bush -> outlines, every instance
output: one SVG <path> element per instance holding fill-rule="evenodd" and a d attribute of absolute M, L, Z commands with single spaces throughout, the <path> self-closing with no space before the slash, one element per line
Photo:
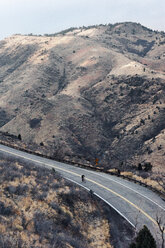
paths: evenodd
<path fill-rule="evenodd" d="M 148 178 L 149 177 L 149 173 L 144 171 L 143 171 L 139 173 L 139 176 L 143 178 L 144 179 Z"/>
<path fill-rule="evenodd" d="M 145 120 L 143 119 L 142 118 L 140 122 L 142 122 L 140 123 L 144 125 L 145 124 Z"/>
<path fill-rule="evenodd" d="M 67 205 L 70 207 L 74 207 L 75 202 L 78 200 L 82 202 L 86 202 L 87 201 L 89 196 L 87 192 L 81 189 L 80 190 L 79 192 L 76 191 L 74 187 L 72 187 L 71 189 L 70 187 L 70 192 L 68 193 L 63 193 L 59 194 L 60 197 L 65 203 Z"/>
<path fill-rule="evenodd" d="M 16 189 L 16 194 L 19 195 L 24 195 L 25 196 L 28 190 L 28 186 L 26 184 L 24 185 L 18 185 Z"/>
<path fill-rule="evenodd" d="M 10 207 L 6 207 L 4 203 L 0 201 L 0 215 L 7 216 L 9 216 L 13 214 L 12 208 L 9 206 Z"/>
<path fill-rule="evenodd" d="M 162 148 L 162 146 L 160 144 L 158 147 L 158 150 L 161 150 Z"/>
<path fill-rule="evenodd" d="M 142 170 L 142 166 L 140 162 L 138 165 L 138 170 Z"/>
<path fill-rule="evenodd" d="M 58 183 L 54 183 L 49 186 L 54 190 L 58 190 L 56 189 L 60 188 L 60 184 Z"/>
<path fill-rule="evenodd" d="M 5 248 L 18 248 L 25 247 L 25 245 L 22 240 L 20 236 L 21 235 L 17 236 L 18 235 L 12 236 L 8 234 L 0 234 L 0 247 Z"/>
<path fill-rule="evenodd" d="M 22 195 L 26 195 L 27 190 L 28 192 L 28 187 L 25 183 L 25 185 L 18 185 L 17 187 L 13 186 L 11 186 L 11 185 L 6 187 L 5 190 L 9 192 L 11 194 Z"/>
<path fill-rule="evenodd" d="M 36 119 L 38 118 L 35 118 L 29 121 L 30 128 L 35 128 L 40 127 L 40 123 L 42 119 L 40 118 Z"/>
<path fill-rule="evenodd" d="M 36 212 L 34 215 L 34 223 L 35 233 L 41 236 L 44 236 L 44 238 L 47 234 L 52 232 L 53 221 L 51 218 L 50 220 L 46 218 L 45 214 L 40 212 Z"/>
<path fill-rule="evenodd" d="M 58 212 L 60 208 L 55 202 L 52 202 L 48 205 L 50 205 L 50 207 Z"/>
<path fill-rule="evenodd" d="M 37 195 L 36 199 L 37 198 L 39 201 L 44 201 L 45 200 L 47 196 L 47 192 L 43 192 L 42 194 Z"/>
<path fill-rule="evenodd" d="M 65 227 L 69 226 L 71 222 L 72 218 L 71 218 L 70 214 L 66 213 L 62 216 L 61 220 L 61 224 Z M 59 221 L 58 222 L 59 224 Z"/>
<path fill-rule="evenodd" d="M 147 172 L 152 170 L 152 164 L 150 162 L 146 162 L 144 165 L 144 171 L 146 171 Z"/>

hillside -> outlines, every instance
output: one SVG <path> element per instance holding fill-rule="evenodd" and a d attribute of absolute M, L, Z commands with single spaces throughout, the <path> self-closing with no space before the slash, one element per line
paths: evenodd
<path fill-rule="evenodd" d="M 31 36 L 15 35 L 0 42 L 0 131 L 16 135 L 21 134 L 22 139 L 25 144 L 38 144 L 48 154 L 53 154 L 54 157 L 76 159 L 83 161 L 88 160 L 94 164 L 95 159 L 99 158 L 99 165 L 110 168 L 122 165 L 122 169 L 130 169 L 132 165 L 136 165 L 140 162 L 152 162 L 153 170 L 165 171 L 165 166 L 165 62 L 165 33 L 154 31 L 135 23 L 128 22 L 111 25 L 103 25 L 70 29 L 57 34 L 41 36 Z"/>
<path fill-rule="evenodd" d="M 35 162 L 30 162 L 20 158 L 16 158 L 10 155 L 0 152 L 0 247 L 11 248 L 27 248 L 31 247 L 36 248 L 110 248 L 121 248 L 128 247 L 135 236 L 135 230 L 131 225 L 112 208 L 101 200 L 91 191 L 90 192 L 62 177 L 56 170 L 47 168 L 42 165 L 38 166 Z"/>
<path fill-rule="evenodd" d="M 0 241 L 0 247 L 11 248 L 28 247 L 47 248 L 51 247 L 62 248 L 82 248 L 103 247 L 111 248 L 110 241 L 110 234 L 109 221 L 105 213 L 103 206 L 93 199 L 91 195 L 84 190 L 63 179 L 59 174 L 53 171 L 51 172 L 47 169 L 37 167 L 33 164 L 28 164 L 24 162 L 7 159 L 1 154 L 0 169 Z"/>

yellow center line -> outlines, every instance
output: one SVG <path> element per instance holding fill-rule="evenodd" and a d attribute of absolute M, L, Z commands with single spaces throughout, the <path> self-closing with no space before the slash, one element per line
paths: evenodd
<path fill-rule="evenodd" d="M 155 224 L 157 225 L 156 221 L 144 211 L 136 205 L 130 201 L 126 198 L 116 192 L 105 186 L 97 182 L 87 178 L 86 180 L 87 180 L 99 186 L 100 187 L 101 187 L 105 189 L 110 192 L 119 197 L 131 205 L 143 214 Z"/>
<path fill-rule="evenodd" d="M 157 223 L 153 218 L 140 208 L 136 205 L 130 201 L 126 198 L 109 188 L 91 179 L 87 178 L 85 179 L 90 182 L 91 182 L 104 189 L 105 189 L 115 195 L 123 200 L 135 208 L 139 211 L 144 215 L 156 225 L 157 225 Z M 63 168 L 59 168 L 59 167 L 55 165 L 51 165 L 34 159 L 29 158 L 25 156 L 19 154 L 15 154 L 15 153 L 10 151 L 6 151 L 5 149 L 0 148 L 0 150 L 1 150 L 8 153 L 13 155 L 16 156 L 23 157 L 21 158 L 27 159 L 34 162 L 40 163 L 40 164 L 48 166 L 52 168 L 53 167 L 60 170 L 71 174 L 76 176 L 80 177 L 82 176 L 76 173 Z"/>

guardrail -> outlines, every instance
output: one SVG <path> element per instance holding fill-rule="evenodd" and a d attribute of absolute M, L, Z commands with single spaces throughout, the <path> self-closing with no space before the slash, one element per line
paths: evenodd
<path fill-rule="evenodd" d="M 116 175 L 114 176 L 120 177 L 124 179 L 126 179 L 142 186 L 145 187 L 149 188 L 151 190 L 156 193 L 165 201 L 165 193 L 159 190 L 152 186 L 128 176 L 122 175 L 123 174 L 107 171 L 106 169 L 102 168 L 96 168 L 92 166 L 89 164 L 84 164 L 76 162 L 69 160 L 65 160 L 57 158 L 56 161 L 69 164 L 83 168 L 92 170 L 97 171 L 103 172 L 112 175 Z M 13 148 L 17 150 L 18 150 L 42 157 L 49 159 L 55 160 L 55 158 L 54 157 L 45 155 L 37 152 L 20 147 L 16 145 L 10 144 L 8 142 L 0 140 L 0 144 Z"/>

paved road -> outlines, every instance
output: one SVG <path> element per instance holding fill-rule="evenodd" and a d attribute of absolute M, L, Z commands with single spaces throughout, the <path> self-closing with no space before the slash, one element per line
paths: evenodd
<path fill-rule="evenodd" d="M 163 220 L 165 224 L 165 203 L 159 196 L 148 189 L 141 186 L 114 176 L 99 172 L 92 171 L 80 168 L 70 165 L 54 161 L 33 155 L 0 145 L 0 151 L 6 153 L 11 156 L 24 158 L 24 159 L 32 161 L 39 165 L 44 166 L 50 168 L 55 168 L 56 171 L 60 172 L 62 176 L 80 185 L 85 188 L 93 190 L 96 194 L 111 206 L 120 214 L 134 227 L 140 229 L 144 224 L 148 226 L 156 239 L 159 239 L 159 234 L 157 226 L 155 219 L 157 214 L 162 216 L 162 220 Z M 83 173 L 85 176 L 85 181 L 83 184 L 81 181 L 81 176 Z"/>

